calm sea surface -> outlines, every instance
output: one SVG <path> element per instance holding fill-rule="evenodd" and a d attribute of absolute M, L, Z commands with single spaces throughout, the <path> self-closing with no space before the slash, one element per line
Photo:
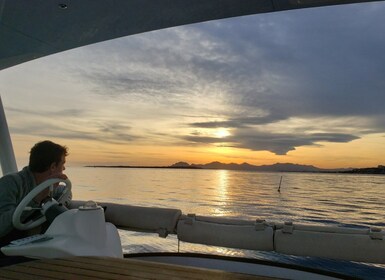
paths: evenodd
<path fill-rule="evenodd" d="M 376 175 L 327 174 L 305 173 L 268 173 L 220 170 L 166 169 L 131 169 L 70 167 L 65 171 L 72 181 L 74 200 L 91 200 L 143 206 L 178 208 L 185 214 L 191 213 L 210 216 L 224 216 L 242 219 L 263 219 L 274 222 L 290 221 L 309 224 L 363 227 L 385 227 L 385 176 Z M 178 251 L 178 242 L 174 236 L 170 236 L 165 239 L 153 235 L 120 231 L 125 252 Z M 179 251 L 209 251 L 217 254 L 238 255 L 256 257 L 282 258 L 270 253 L 259 253 L 183 243 L 179 245 Z M 277 191 L 282 176 L 281 192 Z M 372 274 L 373 279 L 377 275 Z"/>
<path fill-rule="evenodd" d="M 95 200 L 144 206 L 168 207 L 181 209 L 184 214 L 191 213 L 214 216 L 226 216 L 244 219 L 262 218 L 271 221 L 289 221 L 316 224 L 330 224 L 364 226 L 385 226 L 385 175 L 361 175 L 298 173 L 267 173 L 221 170 L 167 169 L 130 169 L 73 167 L 67 168 L 66 173 L 72 181 L 74 198 L 81 200 L 91 199 Z M 281 192 L 277 191 L 282 175 Z"/>

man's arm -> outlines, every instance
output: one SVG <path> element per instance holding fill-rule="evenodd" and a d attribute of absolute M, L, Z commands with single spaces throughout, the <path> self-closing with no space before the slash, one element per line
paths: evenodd
<path fill-rule="evenodd" d="M 0 237 L 2 237 L 9 233 L 13 228 L 12 220 L 13 214 L 17 206 L 18 197 L 17 188 L 14 181 L 9 177 L 3 177 L 0 181 Z"/>

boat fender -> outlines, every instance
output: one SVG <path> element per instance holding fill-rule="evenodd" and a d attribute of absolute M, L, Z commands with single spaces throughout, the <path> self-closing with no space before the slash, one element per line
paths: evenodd
<path fill-rule="evenodd" d="M 274 248 L 273 244 L 274 228 L 263 220 L 237 220 L 220 217 L 207 217 L 197 216 L 193 214 L 189 214 L 186 216 L 184 215 L 179 221 L 177 227 L 177 236 L 179 241 L 216 246 L 253 250 L 272 251 Z"/>
<path fill-rule="evenodd" d="M 187 214 L 187 217 L 184 222 L 186 224 L 191 225 L 195 222 L 196 218 L 196 214 Z"/>
<path fill-rule="evenodd" d="M 383 240 L 383 233 L 381 228 L 373 227 L 371 229 L 370 227 L 369 235 L 371 239 L 382 240 Z"/>
<path fill-rule="evenodd" d="M 293 222 L 289 221 L 288 221 L 284 223 L 282 230 L 283 233 L 288 234 L 292 234 L 294 229 L 294 227 Z"/>
<path fill-rule="evenodd" d="M 166 238 L 167 237 L 169 233 L 166 228 L 159 228 L 157 231 L 159 237 L 164 238 Z"/>
<path fill-rule="evenodd" d="M 269 226 L 267 222 L 265 221 L 267 220 L 261 219 L 256 219 L 255 224 L 255 230 L 257 231 L 261 231 L 265 230 L 266 227 Z"/>

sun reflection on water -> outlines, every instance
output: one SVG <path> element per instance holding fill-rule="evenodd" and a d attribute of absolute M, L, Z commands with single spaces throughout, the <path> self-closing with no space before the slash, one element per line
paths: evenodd
<path fill-rule="evenodd" d="M 217 216 L 222 216 L 227 214 L 228 210 L 226 210 L 226 205 L 227 207 L 229 197 L 228 196 L 228 192 L 229 184 L 228 186 L 229 178 L 229 174 L 228 170 L 219 170 L 215 173 L 216 177 L 217 195 L 217 199 L 218 203 L 213 212 L 215 212 L 213 214 Z"/>

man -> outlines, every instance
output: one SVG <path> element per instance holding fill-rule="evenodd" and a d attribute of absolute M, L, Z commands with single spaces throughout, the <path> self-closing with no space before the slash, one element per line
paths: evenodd
<path fill-rule="evenodd" d="M 57 178 L 66 179 L 67 177 L 63 172 L 65 169 L 66 156 L 68 155 L 68 151 L 67 147 L 48 141 L 43 141 L 34 145 L 30 152 L 29 165 L 16 173 L 3 176 L 0 180 L 0 246 L 7 245 L 10 241 L 27 236 L 27 233 L 13 229 L 12 218 L 13 214 L 17 206 L 28 193 L 35 187 L 48 179 Z M 47 197 L 49 190 L 48 188 L 34 198 L 30 205 L 36 207 Z M 55 188 L 53 197 L 56 199 L 61 196 L 63 189 Z M 68 193 L 67 204 L 71 198 L 72 194 Z"/>

